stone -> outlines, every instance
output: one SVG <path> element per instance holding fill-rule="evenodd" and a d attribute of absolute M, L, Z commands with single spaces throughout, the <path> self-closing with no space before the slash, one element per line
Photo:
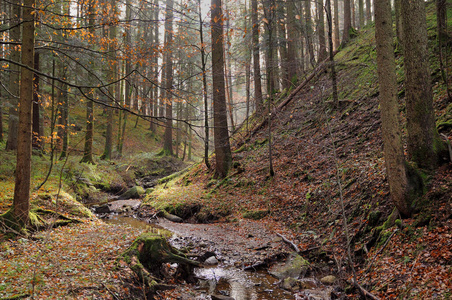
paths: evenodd
<path fill-rule="evenodd" d="M 121 195 L 120 196 L 118 199 L 118 200 L 137 199 L 141 197 L 145 192 L 144 188 L 140 186 L 134 186 Z"/>
<path fill-rule="evenodd" d="M 326 276 L 320 279 L 321 283 L 326 285 L 330 285 L 334 284 L 337 280 L 337 278 L 333 275 L 330 275 Z"/>
<path fill-rule="evenodd" d="M 281 288 L 287 290 L 291 291 L 292 290 L 297 286 L 297 279 L 296 279 L 292 277 L 286 277 L 281 283 Z"/>
<path fill-rule="evenodd" d="M 95 213 L 98 214 L 110 213 L 112 212 L 111 208 L 109 204 L 105 204 L 97 207 L 95 207 Z"/>
<path fill-rule="evenodd" d="M 233 297 L 216 294 L 212 294 L 214 295 L 211 295 L 211 299 L 214 300 L 236 300 Z"/>
<path fill-rule="evenodd" d="M 304 273 L 308 270 L 309 262 L 295 252 L 292 252 L 289 256 L 285 263 L 279 263 L 272 266 L 269 271 L 270 274 L 282 280 L 289 277 L 298 278 L 301 273 Z"/>
<path fill-rule="evenodd" d="M 205 260 L 205 264 L 208 265 L 217 265 L 218 263 L 218 261 L 216 257 L 214 256 L 212 256 L 210 257 Z"/>

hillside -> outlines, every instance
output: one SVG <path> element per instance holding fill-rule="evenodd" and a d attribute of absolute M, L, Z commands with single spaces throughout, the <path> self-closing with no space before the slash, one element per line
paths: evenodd
<path fill-rule="evenodd" d="M 385 174 L 379 113 L 374 27 L 367 27 L 336 55 L 340 108 L 334 110 L 331 94 L 331 85 L 328 72 L 322 72 L 306 85 L 283 110 L 273 117 L 271 126 L 274 170 L 276 175 L 272 178 L 268 176 L 268 129 L 267 124 L 251 136 L 244 127 L 232 137 L 234 150 L 233 159 L 234 169 L 226 179 L 220 181 L 213 179 L 213 174 L 202 165 L 198 165 L 187 175 L 153 192 L 148 199 L 152 206 L 166 209 L 187 218 L 185 207 L 203 206 L 193 219 L 200 221 L 238 222 L 241 218 L 251 218 L 265 224 L 270 230 L 284 234 L 302 250 L 308 250 L 309 258 L 318 262 L 318 268 L 332 260 L 345 287 L 351 283 L 351 273 L 345 254 L 346 244 L 340 199 L 341 187 L 358 280 L 367 289 L 384 298 L 447 299 L 451 294 L 451 260 L 452 196 L 451 163 L 444 165 L 428 180 L 428 191 L 416 205 L 417 212 L 412 219 L 400 220 L 398 216 L 391 216 L 393 209 Z M 452 133 L 450 126 L 442 126 L 451 122 L 452 105 L 447 99 L 444 85 L 439 76 L 437 56 L 431 55 L 431 61 L 437 118 L 440 132 L 450 140 Z M 403 125 L 404 119 L 403 57 L 397 52 L 400 109 Z M 431 17 L 429 29 L 431 50 L 435 42 L 435 21 Z M 252 120 L 249 126 L 250 131 L 260 120 Z M 428 8 L 431 14 L 434 7 L 432 3 Z"/>

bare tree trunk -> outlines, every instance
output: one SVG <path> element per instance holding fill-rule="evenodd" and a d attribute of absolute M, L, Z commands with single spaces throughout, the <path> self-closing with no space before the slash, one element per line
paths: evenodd
<path fill-rule="evenodd" d="M 359 19 L 359 29 L 361 29 L 363 28 L 365 23 L 364 14 L 364 0 L 358 0 Z"/>
<path fill-rule="evenodd" d="M 259 34 L 258 10 L 257 7 L 257 0 L 251 0 L 251 4 L 252 6 L 251 10 L 252 18 L 252 30 L 253 56 L 254 88 L 254 95 L 257 114 L 261 115 L 264 110 L 263 106 L 262 87 L 261 77 L 260 60 Z"/>
<path fill-rule="evenodd" d="M 35 0 L 24 0 L 23 15 L 23 29 L 21 50 L 22 54 L 21 62 L 25 67 L 21 68 L 20 96 L 19 101 L 19 133 L 17 147 L 17 153 L 16 172 L 13 205 L 13 210 L 14 216 L 20 227 L 27 225 L 29 218 L 29 204 L 31 177 L 32 132 L 32 117 L 33 95 L 33 73 L 30 69 L 34 67 L 34 53 L 35 31 L 34 15 Z"/>
<path fill-rule="evenodd" d="M 32 132 L 33 136 L 32 143 L 32 148 L 39 151 L 43 150 L 44 143 L 43 140 L 43 135 L 41 123 L 41 116 L 40 112 L 41 102 L 39 98 L 39 76 L 36 74 L 34 74 L 33 79 L 33 113 Z M 40 64 L 39 60 L 40 56 L 38 52 L 34 52 L 34 70 L 40 70 Z"/>
<path fill-rule="evenodd" d="M 173 38 L 173 8 L 174 0 L 168 0 L 166 4 L 165 31 L 165 50 L 164 54 L 166 57 L 166 63 L 164 68 L 165 76 L 166 104 L 166 113 L 165 111 L 166 124 L 164 138 L 164 144 L 163 149 L 166 155 L 173 155 L 172 142 L 172 128 L 173 124 L 172 119 L 173 118 L 172 111 L 172 97 L 173 75 L 173 62 L 171 53 L 171 49 Z"/>
<path fill-rule="evenodd" d="M 297 71 L 299 67 L 299 63 L 297 58 L 296 49 L 296 29 L 295 24 L 296 20 L 295 17 L 296 7 L 293 0 L 286 0 L 287 10 L 287 52 L 288 78 L 292 86 L 297 84 Z"/>
<path fill-rule="evenodd" d="M 84 153 L 82 158 L 80 162 L 85 163 L 94 164 L 93 153 L 93 146 L 94 124 L 94 103 L 89 99 L 87 99 L 86 115 L 87 121 L 85 137 Z M 95 34 L 95 15 L 94 0 L 89 0 L 89 31 L 92 36 L 96 35 Z M 93 98 L 94 94 L 93 88 L 88 94 Z"/>
<path fill-rule="evenodd" d="M 329 56 L 331 67 L 332 92 L 333 98 L 334 103 L 337 108 L 339 107 L 339 104 L 337 88 L 337 78 L 336 74 L 334 57 L 334 53 L 333 36 L 332 38 L 333 32 L 332 16 L 331 9 L 331 0 L 326 0 L 326 12 L 328 28 L 328 34 L 329 52 Z"/>
<path fill-rule="evenodd" d="M 9 89 L 11 93 L 9 110 L 8 131 L 8 136 L 6 144 L 6 151 L 13 151 L 17 150 L 18 136 L 18 102 L 19 92 L 20 70 L 19 65 L 11 64 L 10 69 L 11 69 L 10 78 Z M 20 26 L 21 8 L 21 0 L 16 0 L 11 3 L 11 14 L 12 20 L 10 23 L 11 28 L 10 33 L 10 38 L 12 42 L 20 42 L 21 34 Z M 12 45 L 10 51 L 10 57 L 12 61 L 19 62 L 21 58 L 21 51 L 14 45 Z"/>
<path fill-rule="evenodd" d="M 366 0 L 366 25 L 368 25 L 372 23 L 372 19 L 371 6 L 371 0 Z M 396 0 L 394 1 L 398 1 L 400 0 Z"/>
<path fill-rule="evenodd" d="M 431 170 L 435 169 L 438 164 L 438 153 L 442 148 L 442 144 L 437 131 L 435 123 L 435 118 L 433 106 L 433 96 L 431 84 L 428 49 L 426 17 L 424 0 L 401 0 L 402 23 L 404 34 L 404 57 L 406 81 L 405 80 L 406 98 L 407 121 L 408 143 L 407 148 L 409 158 L 416 163 L 419 167 Z"/>
<path fill-rule="evenodd" d="M 394 203 L 401 214 L 405 216 L 410 216 L 411 212 L 410 194 L 408 177 L 401 138 L 397 94 L 397 89 L 396 68 L 394 59 L 393 36 L 391 9 L 390 0 L 374 0 L 375 14 L 377 56 L 377 60 L 380 96 L 380 112 L 382 123 L 382 132 L 386 170 L 391 196 Z"/>
<path fill-rule="evenodd" d="M 337 50 L 340 44 L 340 38 L 339 19 L 339 5 L 338 1 L 340 0 L 333 0 L 334 6 L 334 12 L 333 23 L 334 27 L 333 32 L 333 40 L 334 50 Z"/>
<path fill-rule="evenodd" d="M 394 0 L 395 14 L 395 20 L 396 34 L 397 40 L 399 44 L 398 46 L 400 46 L 403 50 L 403 30 L 402 26 L 401 9 L 401 0 Z"/>
<path fill-rule="evenodd" d="M 306 48 L 309 55 L 309 61 L 311 65 L 311 67 L 315 67 L 316 62 L 315 60 L 313 44 L 312 40 L 313 36 L 312 22 L 311 9 L 311 2 L 309 1 L 304 1 L 305 9 L 304 7 L 305 16 L 306 34 L 305 32 L 306 44 Z"/>
<path fill-rule="evenodd" d="M 318 27 L 319 47 L 319 56 L 318 61 L 323 61 L 327 56 L 325 38 L 325 28 L 324 23 L 325 25 L 324 15 L 323 0 L 320 0 L 316 2 L 318 15 Z"/>
<path fill-rule="evenodd" d="M 351 21 L 351 9 L 350 4 L 351 6 L 351 1 L 349 0 L 344 0 L 344 23 L 343 34 L 342 38 L 341 45 L 345 45 L 350 39 L 350 32 L 352 28 Z"/>
<path fill-rule="evenodd" d="M 221 0 L 211 0 L 211 25 L 212 47 L 212 63 L 213 85 L 214 127 L 215 152 L 216 160 L 216 174 L 221 178 L 226 177 L 232 164 L 232 156 L 230 148 L 227 120 L 226 104 L 225 93 L 223 49 L 223 22 L 222 5 Z"/>

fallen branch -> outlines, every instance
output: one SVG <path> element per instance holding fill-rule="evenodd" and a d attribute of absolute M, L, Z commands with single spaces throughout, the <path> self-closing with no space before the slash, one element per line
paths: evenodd
<path fill-rule="evenodd" d="M 298 253 L 300 252 L 299 248 L 291 241 L 289 240 L 284 236 L 281 234 L 277 233 L 275 234 L 282 238 L 282 240 L 288 244 Z"/>
<path fill-rule="evenodd" d="M 375 300 L 380 300 L 380 298 L 374 295 L 362 287 L 359 283 L 355 281 L 354 283 L 355 287 L 359 289 L 360 293 L 366 298 L 369 298 Z"/>
<path fill-rule="evenodd" d="M 374 263 L 377 256 L 382 253 L 385 248 L 388 244 L 389 242 L 396 232 L 398 232 L 398 229 L 396 229 L 388 238 L 385 243 L 380 250 L 378 250 L 376 254 L 374 256 L 371 262 L 371 264 L 367 268 L 365 272 L 368 273 L 371 268 L 373 264 Z"/>

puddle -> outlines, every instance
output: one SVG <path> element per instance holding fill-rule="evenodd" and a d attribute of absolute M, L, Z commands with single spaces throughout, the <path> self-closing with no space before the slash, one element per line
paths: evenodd
<path fill-rule="evenodd" d="M 231 297 L 237 300 L 279 299 L 283 300 L 295 298 L 290 292 L 278 288 L 277 284 L 278 280 L 267 273 L 265 270 L 256 272 L 247 272 L 232 266 L 220 266 L 195 269 L 195 276 L 200 278 L 196 289 L 203 294 L 200 299 L 211 299 L 208 295 L 217 294 Z M 155 224 L 150 224 L 130 216 L 110 215 L 110 217 L 103 220 L 108 223 L 122 225 L 127 225 L 135 228 L 144 229 L 148 231 L 163 235 L 169 238 L 178 236 L 176 234 Z"/>
<path fill-rule="evenodd" d="M 211 268 L 205 268 L 195 269 L 195 274 L 200 280 L 199 289 L 204 290 L 209 294 L 219 294 L 232 297 L 237 300 L 279 299 L 294 299 L 291 293 L 280 289 L 277 286 L 278 280 L 264 271 L 254 272 L 246 272 L 236 268 L 230 267 L 215 267 Z"/>

